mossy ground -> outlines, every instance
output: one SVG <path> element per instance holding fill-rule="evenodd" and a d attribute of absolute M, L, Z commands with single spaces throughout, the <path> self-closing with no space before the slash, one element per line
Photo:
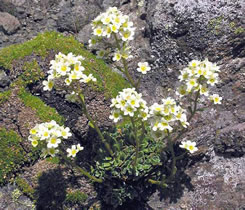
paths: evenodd
<path fill-rule="evenodd" d="M 35 96 L 28 92 L 23 88 L 21 88 L 18 94 L 19 94 L 19 96 L 25 105 L 26 106 L 31 108 L 36 111 L 36 113 L 39 119 L 40 119 L 44 122 L 48 122 L 52 120 L 56 121 L 59 125 L 63 125 L 65 119 L 60 115 L 59 115 L 55 109 L 46 105 L 39 97 Z"/>
<path fill-rule="evenodd" d="M 13 175 L 12 173 L 17 170 L 21 168 L 21 167 L 27 160 L 27 155 L 25 151 L 22 147 L 21 144 L 22 140 L 21 138 L 16 132 L 12 131 L 8 131 L 4 128 L 0 128 L 0 185 L 4 183 Z"/>

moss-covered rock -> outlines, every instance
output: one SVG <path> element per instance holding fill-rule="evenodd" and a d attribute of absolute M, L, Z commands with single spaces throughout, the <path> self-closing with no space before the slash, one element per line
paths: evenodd
<path fill-rule="evenodd" d="M 115 72 L 114 72 L 107 66 L 103 60 L 99 59 L 94 55 L 85 49 L 81 43 L 80 43 L 71 36 L 70 37 L 66 37 L 56 32 L 46 32 L 39 35 L 35 38 L 22 44 L 12 45 L 1 50 L 0 51 L 0 66 L 10 71 L 10 74 L 17 74 L 15 66 L 17 62 L 23 60 L 27 57 L 33 55 L 37 56 L 37 58 L 42 58 L 42 61 L 46 61 L 45 59 L 51 54 L 49 53 L 55 54 L 59 52 L 66 54 L 71 52 L 76 55 L 82 55 L 85 59 L 82 64 L 83 64 L 86 70 L 86 73 L 92 73 L 97 79 L 97 83 L 95 89 L 99 91 L 103 91 L 106 97 L 115 97 L 119 91 L 126 87 L 130 86 L 125 79 L 121 76 Z M 25 83 L 29 84 L 32 82 L 36 82 L 44 77 L 43 71 L 45 71 L 45 69 L 40 70 L 40 66 L 35 58 L 23 63 L 22 62 L 22 67 L 18 75 L 22 78 Z"/>
<path fill-rule="evenodd" d="M 20 177 L 17 177 L 15 180 L 15 182 L 20 190 L 26 195 L 31 198 L 34 199 L 34 195 L 35 191 L 33 187 L 30 186 L 26 180 Z"/>

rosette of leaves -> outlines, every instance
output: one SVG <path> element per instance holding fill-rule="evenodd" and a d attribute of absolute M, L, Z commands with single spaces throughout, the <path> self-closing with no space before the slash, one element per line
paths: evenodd
<path fill-rule="evenodd" d="M 163 161 L 160 155 L 160 149 L 164 147 L 163 143 L 159 141 L 159 142 L 152 139 L 147 135 L 143 138 L 140 144 L 140 151 L 136 167 L 134 170 L 133 164 L 135 156 L 135 141 L 132 128 L 129 124 L 119 129 L 115 129 L 114 132 L 104 132 L 104 135 L 112 146 L 115 155 L 113 158 L 108 156 L 102 150 L 98 150 L 96 164 L 91 170 L 93 175 L 104 180 L 102 184 L 98 184 L 96 185 L 104 202 L 107 204 L 111 205 L 115 208 L 128 201 L 136 200 L 138 201 L 147 200 L 148 196 L 155 190 L 155 186 L 152 186 L 148 181 L 149 177 L 154 177 L 159 174 L 158 166 L 161 166 Z"/>

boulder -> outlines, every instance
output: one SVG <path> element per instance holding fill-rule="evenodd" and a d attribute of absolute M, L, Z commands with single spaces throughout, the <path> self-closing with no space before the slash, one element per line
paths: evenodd
<path fill-rule="evenodd" d="M 21 25 L 18 19 L 8 13 L 4 12 L 0 12 L 0 31 L 2 31 L 6 34 L 11 35 L 9 34 L 14 34 L 20 27 Z"/>

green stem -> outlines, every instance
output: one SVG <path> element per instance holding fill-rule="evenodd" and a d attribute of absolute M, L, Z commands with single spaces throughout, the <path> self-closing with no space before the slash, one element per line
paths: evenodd
<path fill-rule="evenodd" d="M 93 126 L 94 128 L 97 132 L 102 142 L 105 146 L 107 150 L 111 157 L 112 156 L 113 158 L 113 152 L 110 146 L 106 141 L 97 124 L 96 121 L 94 121 L 90 115 L 87 110 L 86 104 L 85 103 L 83 94 L 80 91 L 79 95 L 79 99 L 81 103 L 83 110 L 83 111 L 87 118 Z"/>
<path fill-rule="evenodd" d="M 191 114 L 188 120 L 189 121 L 192 119 L 195 114 L 197 110 L 197 102 L 200 95 L 200 91 L 197 91 L 194 101 L 194 106 L 192 110 Z"/>
<path fill-rule="evenodd" d="M 170 151 L 172 158 L 172 162 L 171 173 L 168 179 L 168 180 L 172 180 L 175 175 L 177 170 L 176 167 L 176 159 L 173 146 L 173 143 L 170 138 L 170 136 L 168 133 L 168 147 Z"/>
<path fill-rule="evenodd" d="M 133 164 L 133 168 L 135 172 L 137 164 L 137 163 L 139 152 L 140 143 L 139 140 L 137 133 L 137 129 L 136 128 L 135 123 L 132 117 L 130 119 L 132 124 L 135 138 L 136 142 L 136 148 L 135 153 L 136 151 L 135 158 Z"/>
<path fill-rule="evenodd" d="M 137 85 L 138 87 L 137 83 L 136 85 L 133 79 L 130 75 L 128 71 L 128 67 L 127 62 L 125 58 L 122 58 L 122 61 L 124 70 L 123 72 L 129 81 L 132 86 L 136 88 L 136 90 L 138 90 Z M 115 37 L 116 45 L 119 51 L 121 50 L 120 44 L 117 36 L 115 33 L 113 33 L 114 39 Z"/>
<path fill-rule="evenodd" d="M 96 182 L 101 183 L 104 181 L 101 179 L 99 179 L 93 176 L 88 172 L 84 169 L 75 164 L 74 162 L 70 160 L 67 156 L 62 153 L 61 154 L 60 152 L 61 156 L 65 162 L 68 166 L 71 166 L 81 173 L 83 175 L 87 177 L 93 181 Z"/>
<path fill-rule="evenodd" d="M 161 186 L 162 187 L 167 187 L 168 185 L 162 181 L 157 181 L 152 179 L 148 179 L 148 182 L 152 184 Z"/>

